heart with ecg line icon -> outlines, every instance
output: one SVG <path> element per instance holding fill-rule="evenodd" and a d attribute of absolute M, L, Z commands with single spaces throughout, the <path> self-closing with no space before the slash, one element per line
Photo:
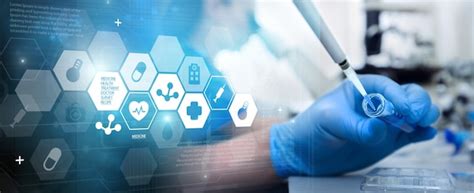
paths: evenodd
<path fill-rule="evenodd" d="M 148 112 L 149 108 L 149 104 L 145 101 L 138 102 L 136 101 L 131 101 L 129 105 L 129 111 L 132 116 L 135 120 L 139 121 L 143 120 L 146 116 Z"/>

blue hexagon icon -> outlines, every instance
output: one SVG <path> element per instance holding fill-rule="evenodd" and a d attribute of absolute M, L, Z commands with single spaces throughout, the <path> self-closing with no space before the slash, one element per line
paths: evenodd
<path fill-rule="evenodd" d="M 212 110 L 226 110 L 228 109 L 233 97 L 235 93 L 229 81 L 225 77 L 221 76 L 212 76 L 206 88 L 204 93 L 207 100 Z"/>
<path fill-rule="evenodd" d="M 18 84 L 15 90 L 26 111 L 31 112 L 46 112 L 51 110 L 61 92 L 61 89 L 59 85 L 51 71 L 47 70 L 27 70 L 24 74 L 23 78 Z"/>
<path fill-rule="evenodd" d="M 96 71 L 111 71 L 115 72 L 119 71 L 123 61 L 127 54 L 127 50 L 120 36 L 117 32 L 112 32 L 101 31 L 97 32 L 89 46 L 88 51 L 95 65 Z"/>
<path fill-rule="evenodd" d="M 148 130 L 155 117 L 157 110 L 153 101 L 148 93 L 132 92 L 128 96 L 123 105 L 121 111 L 121 113 L 127 125 L 130 130 Z"/>
<path fill-rule="evenodd" d="M 150 52 L 151 57 L 152 57 L 159 72 L 172 72 L 176 73 L 184 57 L 184 53 L 179 42 L 177 38 L 172 36 L 158 36 Z"/>
<path fill-rule="evenodd" d="M 204 89 L 210 77 L 210 73 L 208 68 L 203 58 L 202 57 L 198 57 L 186 56 L 179 70 L 178 75 L 184 87 L 187 92 L 202 92 Z"/>

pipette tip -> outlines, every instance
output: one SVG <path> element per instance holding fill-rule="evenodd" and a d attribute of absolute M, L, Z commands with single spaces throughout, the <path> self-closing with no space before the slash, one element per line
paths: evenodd
<path fill-rule="evenodd" d="M 371 109 L 372 108 L 375 112 L 376 108 L 371 99 L 368 95 L 365 95 L 364 98 L 368 103 Z"/>

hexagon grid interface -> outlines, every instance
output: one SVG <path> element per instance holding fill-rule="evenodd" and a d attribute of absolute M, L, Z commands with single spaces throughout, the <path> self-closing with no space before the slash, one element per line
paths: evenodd
<path fill-rule="evenodd" d="M 58 123 L 66 133 L 73 132 L 84 132 L 90 127 L 90 123 L 94 121 L 96 112 L 95 107 L 90 98 L 86 92 L 65 92 L 59 100 L 54 110 L 54 114 Z"/>
<path fill-rule="evenodd" d="M 233 121 L 235 126 L 238 127 L 251 127 L 252 124 L 257 114 L 258 110 L 255 102 L 253 98 L 250 94 L 236 94 L 232 103 L 232 104 L 229 109 L 229 112 Z"/>
<path fill-rule="evenodd" d="M 176 110 L 178 107 L 185 93 L 184 89 L 177 75 L 175 74 L 167 74 L 159 73 L 150 91 L 152 97 L 155 103 L 159 110 Z"/>
<path fill-rule="evenodd" d="M 8 40 L 8 41 L 0 56 L 0 61 L 2 61 L 4 67 L 9 78 L 13 80 L 20 80 L 24 74 L 27 69 L 40 69 L 44 66 L 45 58 L 40 48 L 37 43 L 34 39 L 18 38 L 12 38 Z"/>
<path fill-rule="evenodd" d="M 45 139 L 41 140 L 34 152 L 30 160 L 31 164 L 41 180 L 58 180 L 63 179 L 66 175 L 74 159 L 74 156 L 71 152 L 67 144 L 64 139 Z"/>
<path fill-rule="evenodd" d="M 89 95 L 94 103 L 98 111 L 115 111 L 119 110 L 121 105 L 123 101 L 127 95 L 128 91 L 119 73 L 117 72 L 98 72 L 95 77 L 90 86 L 88 90 Z"/>
<path fill-rule="evenodd" d="M 184 132 L 184 127 L 181 120 L 179 116 L 176 112 L 162 112 L 164 111 L 158 113 L 151 127 L 152 128 L 150 131 L 153 138 L 158 148 L 172 148 L 176 147 L 180 142 L 182 136 Z"/>
<path fill-rule="evenodd" d="M 122 67 L 120 72 L 126 84 L 131 91 L 148 91 L 150 88 L 157 74 L 156 68 L 148 54 L 134 53 L 130 53 L 127 57 Z"/>
<path fill-rule="evenodd" d="M 98 31 L 94 37 L 88 49 L 88 51 L 95 65 L 96 71 L 119 71 L 122 63 L 126 56 L 128 52 L 120 36 L 117 32 Z"/>
<path fill-rule="evenodd" d="M 42 113 L 38 112 L 30 112 L 26 113 L 24 109 L 22 104 L 17 96 L 18 95 L 7 95 L 4 102 L 0 104 L 0 111 L 2 114 L 0 117 L 0 127 L 3 131 L 7 137 L 28 137 L 33 134 L 35 129 L 42 118 Z M 20 116 L 20 119 L 15 118 Z"/>
<path fill-rule="evenodd" d="M 149 184 L 152 177 L 154 173 L 158 166 L 152 154 L 148 148 L 131 148 L 127 153 L 122 163 L 120 168 L 125 178 L 130 186 L 134 186 L 143 185 Z"/>
<path fill-rule="evenodd" d="M 203 58 L 201 57 L 195 57 L 187 56 L 182 63 L 178 73 L 179 77 L 181 80 L 186 91 L 189 92 L 202 92 L 204 89 L 210 77 L 210 73 L 208 68 Z"/>
<path fill-rule="evenodd" d="M 229 81 L 225 77 L 221 76 L 212 76 L 206 88 L 204 93 L 209 104 L 212 110 L 227 110 L 229 107 L 231 102 L 234 95 L 234 91 Z"/>
<path fill-rule="evenodd" d="M 31 112 L 43 112 L 50 111 L 55 103 L 61 91 L 61 89 L 53 75 L 51 71 L 47 70 L 27 70 L 17 86 L 16 90 L 15 90 L 26 111 Z"/>
<path fill-rule="evenodd" d="M 95 73 L 95 69 L 93 64 L 88 55 L 86 51 L 79 51 L 65 50 L 61 55 L 53 70 L 60 83 L 62 87 L 65 91 L 85 91 L 88 87 L 94 77 Z"/>
<path fill-rule="evenodd" d="M 173 36 L 158 36 L 150 52 L 150 54 L 155 63 L 157 67 L 159 72 L 171 72 L 176 73 L 184 57 L 184 53 L 179 42 L 177 38 Z"/>
<path fill-rule="evenodd" d="M 179 115 L 186 129 L 199 129 L 203 128 L 208 118 L 210 113 L 210 109 L 203 94 L 199 93 L 187 93 L 184 98 L 178 110 Z"/>
<path fill-rule="evenodd" d="M 143 93 L 137 92 L 135 93 L 130 93 L 122 106 L 121 113 L 128 126 L 129 130 L 148 130 L 155 117 L 157 110 L 153 102 L 153 101 L 148 93 Z"/>

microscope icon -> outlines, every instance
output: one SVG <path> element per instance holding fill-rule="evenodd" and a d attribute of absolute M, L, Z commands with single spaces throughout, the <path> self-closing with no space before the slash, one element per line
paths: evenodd
<path fill-rule="evenodd" d="M 171 96 L 171 91 L 173 88 L 173 83 L 171 82 L 170 81 L 167 85 L 168 90 L 166 94 L 165 95 L 162 89 L 158 89 L 157 91 L 157 95 L 160 96 L 162 96 L 167 102 L 171 100 L 172 98 L 177 99 L 179 97 L 179 93 L 178 92 L 174 92 Z"/>

